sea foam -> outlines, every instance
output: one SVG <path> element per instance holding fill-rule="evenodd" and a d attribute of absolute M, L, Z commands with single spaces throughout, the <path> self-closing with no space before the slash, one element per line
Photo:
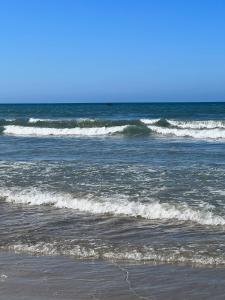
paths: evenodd
<path fill-rule="evenodd" d="M 124 126 L 102 127 L 82 128 L 76 127 L 78 128 L 53 128 L 31 127 L 21 126 L 11 125 L 7 125 L 9 126 L 4 126 L 4 134 L 16 135 L 27 136 L 66 136 L 70 135 L 85 136 L 93 136 L 110 135 L 116 133 L 123 132 L 123 130 L 128 126 Z"/>
<path fill-rule="evenodd" d="M 34 118 L 29 118 L 28 122 L 30 123 L 45 122 L 52 122 L 56 120 L 52 119 L 48 119 Z"/>
<path fill-rule="evenodd" d="M 171 120 L 167 120 L 171 125 L 176 126 L 182 128 L 199 129 L 208 129 L 221 128 L 225 128 L 225 123 L 224 121 L 214 120 L 205 120 L 199 121 L 195 120 L 191 121 L 185 121 Z"/>
<path fill-rule="evenodd" d="M 164 135 L 171 135 L 179 137 L 190 137 L 198 139 L 225 139 L 225 130 L 219 129 L 204 129 L 200 130 L 190 129 L 167 128 L 155 126 L 151 126 L 151 125 L 147 127 L 153 131 L 153 132 Z"/>
<path fill-rule="evenodd" d="M 164 119 L 140 119 L 141 122 L 147 125 L 157 125 L 157 122 L 162 121 L 164 121 L 168 123 L 168 125 L 174 126 L 179 128 L 188 129 L 210 129 L 221 128 L 225 128 L 225 121 L 219 120 L 182 120 Z"/>
<path fill-rule="evenodd" d="M 148 125 L 157 123 L 157 122 L 161 120 L 159 119 L 146 119 L 142 118 L 144 119 L 140 119 L 141 122 Z"/>
<path fill-rule="evenodd" d="M 95 245 L 94 241 L 91 241 L 90 243 L 76 240 L 66 240 L 64 241 L 42 242 L 38 242 L 34 244 L 18 243 L 8 245 L 1 248 L 13 251 L 17 253 L 29 253 L 35 255 L 47 255 L 54 256 L 58 255 L 73 256 L 79 259 L 102 259 L 112 261 L 129 261 L 136 262 L 170 263 L 178 263 L 194 265 L 208 265 L 210 266 L 225 265 L 225 257 L 217 254 L 209 255 L 198 250 L 194 251 L 183 247 L 169 247 L 157 249 L 150 246 L 134 247 L 116 247 L 112 245 Z"/>
<path fill-rule="evenodd" d="M 64 122 L 73 121 L 78 123 L 81 122 L 89 121 L 90 122 L 94 122 L 95 120 L 96 119 L 87 118 L 83 118 L 67 119 L 68 118 L 52 119 L 36 118 L 30 117 L 32 118 L 29 118 L 28 122 L 30 123 L 47 122 L 51 123 L 52 122 Z"/>
<path fill-rule="evenodd" d="M 24 204 L 37 205 L 43 205 L 50 204 L 58 208 L 68 208 L 77 210 L 83 212 L 94 214 L 111 214 L 117 216 L 122 215 L 132 217 L 138 217 L 153 220 L 157 219 L 164 220 L 192 221 L 204 225 L 225 225 L 225 218 L 215 214 L 208 209 L 202 207 L 194 208 L 185 203 L 176 205 L 167 203 L 162 203 L 158 201 L 151 199 L 146 203 L 139 202 L 130 200 L 125 197 L 119 195 L 109 198 L 100 198 L 91 196 L 82 198 L 77 198 L 70 194 L 40 191 L 36 189 L 32 189 L 28 190 L 3 190 L 0 194 L 6 201 Z"/>

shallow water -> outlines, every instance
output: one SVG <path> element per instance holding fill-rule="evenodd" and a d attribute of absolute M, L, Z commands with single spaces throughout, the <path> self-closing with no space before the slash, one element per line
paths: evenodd
<path fill-rule="evenodd" d="M 62 256 L 66 256 L 68 260 L 75 259 L 82 261 L 107 264 L 135 264 L 132 268 L 143 269 L 149 277 L 147 266 L 166 264 L 172 268 L 179 268 L 181 264 L 187 271 L 191 267 L 218 270 L 222 273 L 225 266 L 225 189 L 224 185 L 225 165 L 225 104 L 221 103 L 202 104 L 148 104 L 80 105 L 0 105 L 0 159 L 0 250 L 26 254 L 54 257 L 53 263 Z M 163 276 L 159 271 L 158 277 Z"/>
<path fill-rule="evenodd" d="M 224 299 L 225 289 L 224 269 L 220 268 L 192 268 L 187 266 L 164 264 L 157 265 L 147 264 L 134 264 L 116 263 L 104 261 L 81 261 L 59 256 L 40 256 L 42 257 L 0 252 L 0 287 L 1 299 L 19 300 L 30 299 L 40 300 L 65 299 L 70 300 L 74 299 L 85 300 L 89 299 L 114 300 L 135 300 L 139 299 L 152 300 L 178 300 L 182 299 L 203 300 L 215 299 L 220 300 Z"/>

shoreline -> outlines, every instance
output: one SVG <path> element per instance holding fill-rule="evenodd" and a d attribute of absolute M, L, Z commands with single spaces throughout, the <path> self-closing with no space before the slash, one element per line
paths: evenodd
<path fill-rule="evenodd" d="M 33 256 L 29 254 L 16 254 L 12 252 L 0 252 L 0 291 L 2 300 L 26 299 L 39 300 L 64 299 L 75 299 L 79 300 L 88 299 L 126 300 L 141 299 L 169 300 L 188 299 L 224 299 L 225 289 L 225 268 L 194 268 L 190 266 L 183 266 L 167 264 L 154 265 L 148 264 L 144 265 L 120 263 L 116 264 L 100 260 L 94 261 L 88 261 L 72 259 L 68 257 L 58 256 Z"/>

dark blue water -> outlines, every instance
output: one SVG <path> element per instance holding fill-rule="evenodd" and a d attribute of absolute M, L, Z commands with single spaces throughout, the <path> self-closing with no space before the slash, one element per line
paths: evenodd
<path fill-rule="evenodd" d="M 225 109 L 225 103 L 217 102 L 212 103 L 138 103 L 120 103 L 114 104 L 110 103 L 106 104 L 18 104 L 0 104 L 0 119 L 9 118 L 28 118 L 32 117 L 41 118 L 103 118 L 118 119 L 123 118 L 127 119 L 134 118 L 165 118 L 188 119 L 224 119 Z"/>

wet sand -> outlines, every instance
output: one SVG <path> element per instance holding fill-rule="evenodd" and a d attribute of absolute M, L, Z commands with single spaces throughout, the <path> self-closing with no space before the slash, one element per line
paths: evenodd
<path fill-rule="evenodd" d="M 54 256 L 34 256 L 22 254 L 16 254 L 9 252 L 0 252 L 0 300 L 23 300 L 27 299 L 38 300 L 63 299 L 102 299 L 113 300 L 154 299 L 158 300 L 167 299 L 167 300 L 194 299 L 198 300 L 203 299 L 225 299 L 225 268 L 194 268 L 190 266 L 182 266 L 166 264 L 158 265 L 150 265 L 118 264 L 102 261 L 88 261 L 74 260 L 68 257 Z"/>

